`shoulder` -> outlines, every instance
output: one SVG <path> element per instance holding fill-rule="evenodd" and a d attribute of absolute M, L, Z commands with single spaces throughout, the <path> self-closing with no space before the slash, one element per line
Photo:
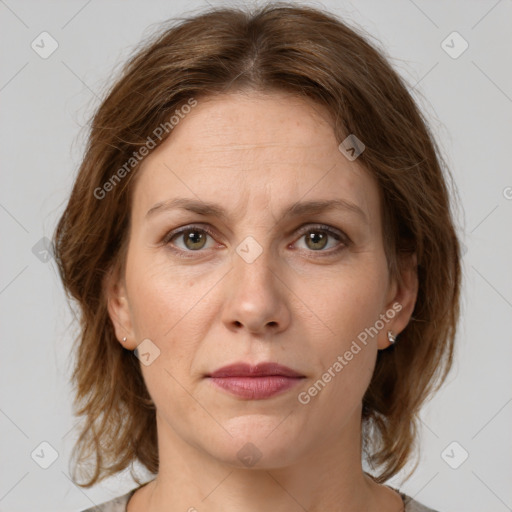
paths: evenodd
<path fill-rule="evenodd" d="M 408 496 L 406 494 L 400 493 L 404 502 L 405 506 L 405 512 L 438 512 L 433 509 L 427 507 L 419 502 Z"/>
<path fill-rule="evenodd" d="M 114 499 L 99 505 L 97 505 L 80 512 L 126 512 L 126 508 L 129 500 L 134 493 L 138 489 L 133 489 L 127 493 Z"/>
<path fill-rule="evenodd" d="M 81 512 L 126 512 L 126 507 L 130 498 L 134 494 L 137 489 L 133 489 L 127 493 L 102 504 L 84 510 Z M 438 512 L 433 509 L 427 507 L 402 492 L 399 492 L 405 504 L 405 512 Z"/>

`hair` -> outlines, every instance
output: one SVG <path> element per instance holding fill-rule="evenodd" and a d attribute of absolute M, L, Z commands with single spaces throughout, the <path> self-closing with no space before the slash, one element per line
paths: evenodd
<path fill-rule="evenodd" d="M 461 272 L 459 243 L 454 225 L 450 193 L 451 176 L 426 121 L 401 78 L 380 51 L 334 15 L 312 7 L 278 2 L 250 11 L 239 8 L 213 8 L 167 24 L 132 54 L 92 117 L 85 153 L 67 204 L 54 233 L 55 256 L 67 296 L 78 302 L 80 314 L 73 375 L 75 415 L 85 417 L 73 453 L 87 481 L 78 485 L 87 488 L 138 461 L 153 474 L 158 474 L 159 464 L 155 407 L 145 385 L 137 358 L 116 340 L 113 324 L 108 314 L 105 281 L 113 272 L 123 272 L 130 222 L 131 200 L 142 147 L 151 140 L 157 148 L 173 131 L 157 139 L 150 137 L 189 101 L 237 91 L 285 92 L 312 100 L 330 111 L 338 141 L 353 133 L 366 145 L 358 161 L 375 179 L 381 194 L 384 243 L 390 274 L 399 279 L 405 255 L 417 254 L 418 294 L 411 321 L 400 335 L 398 343 L 378 352 L 374 374 L 362 402 L 363 451 L 375 473 L 372 477 L 381 484 L 402 469 L 416 450 L 420 407 L 444 381 L 452 365 L 459 306 Z"/>

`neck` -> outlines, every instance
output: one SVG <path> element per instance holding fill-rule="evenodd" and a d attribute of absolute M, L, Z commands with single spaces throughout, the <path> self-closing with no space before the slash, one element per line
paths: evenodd
<path fill-rule="evenodd" d="M 264 509 L 279 512 L 313 512 L 328 511 L 378 510 L 378 485 L 362 472 L 361 460 L 360 411 L 355 411 L 353 416 L 336 438 L 322 437 L 322 433 L 318 434 L 319 441 L 305 453 L 293 453 L 293 447 L 287 447 L 285 457 L 267 457 L 266 462 L 245 468 L 236 457 L 224 459 L 202 448 L 187 442 L 180 436 L 157 414 L 157 424 L 160 460 L 159 476 L 140 491 L 144 490 L 133 509 L 170 512 L 181 511 L 193 512 L 205 510 L 212 512 L 259 512 Z"/>

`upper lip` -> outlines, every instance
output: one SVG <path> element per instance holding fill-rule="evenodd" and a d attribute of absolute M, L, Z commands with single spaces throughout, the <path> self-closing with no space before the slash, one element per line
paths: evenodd
<path fill-rule="evenodd" d="M 263 362 L 254 366 L 247 363 L 239 362 L 218 369 L 212 373 L 207 375 L 207 377 L 219 378 L 226 377 L 252 377 L 273 376 L 298 377 L 303 377 L 305 376 L 292 369 L 283 365 L 273 362 Z"/>

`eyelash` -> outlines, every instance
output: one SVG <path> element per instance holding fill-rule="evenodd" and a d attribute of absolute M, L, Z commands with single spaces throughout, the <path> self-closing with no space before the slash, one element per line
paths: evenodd
<path fill-rule="evenodd" d="M 307 252 L 310 252 L 326 253 L 325 256 L 331 256 L 338 253 L 352 243 L 348 236 L 343 233 L 343 232 L 335 230 L 329 226 L 321 224 L 307 225 L 299 228 L 299 239 L 303 237 L 305 234 L 316 231 L 326 233 L 339 242 L 341 242 L 341 244 L 335 248 L 327 251 L 321 250 L 315 251 L 311 250 Z M 200 249 L 195 251 L 179 249 L 172 246 L 171 240 L 185 232 L 194 231 L 206 233 L 215 239 L 214 233 L 207 226 L 191 224 L 175 230 L 171 231 L 164 236 L 162 243 L 165 246 L 180 257 L 185 258 L 191 258 L 195 256 L 187 256 L 183 253 L 197 253 L 204 252 Z M 313 257 L 324 257 L 322 255 Z"/>

